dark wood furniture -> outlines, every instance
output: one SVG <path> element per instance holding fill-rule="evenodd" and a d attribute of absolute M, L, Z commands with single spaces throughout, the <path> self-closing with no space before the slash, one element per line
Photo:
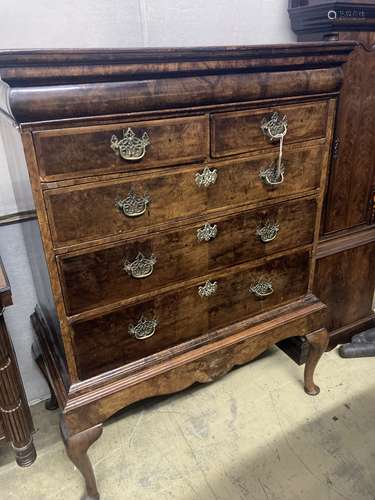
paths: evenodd
<path fill-rule="evenodd" d="M 17 464 L 23 467 L 31 466 L 36 458 L 36 454 L 32 436 L 34 430 L 31 416 L 12 343 L 7 330 L 3 314 L 4 308 L 12 305 L 12 300 L 11 289 L 0 257 L 0 440 L 5 439 L 10 443 L 15 453 Z"/>
<path fill-rule="evenodd" d="M 50 379 L 63 412 L 61 427 L 68 454 L 85 478 L 88 498 L 99 498 L 87 449 L 101 435 L 103 422 L 121 408 L 140 399 L 181 390 L 196 382 L 207 383 L 228 372 L 233 366 L 246 363 L 277 342 L 292 336 L 304 336 L 311 347 L 305 369 L 305 391 L 315 396 L 319 391 L 313 380 L 314 369 L 328 342 L 325 326 L 325 305 L 311 292 L 315 277 L 316 251 L 337 100 L 343 76 L 342 68 L 354 44 L 332 44 L 327 46 L 312 44 L 289 46 L 130 50 L 22 51 L 0 53 L 0 74 L 4 83 L 3 114 L 20 127 L 48 269 L 48 278 L 38 235 L 26 237 L 38 285 L 39 305 L 32 319 Z"/>
<path fill-rule="evenodd" d="M 301 42 L 311 41 L 334 40 L 346 41 L 355 40 L 358 44 L 344 67 L 344 83 L 339 102 L 334 143 L 334 153 L 331 161 L 328 188 L 324 203 L 323 218 L 317 255 L 317 268 L 314 291 L 328 306 L 327 326 L 330 334 L 330 347 L 349 341 L 352 335 L 375 325 L 373 303 L 375 280 L 375 87 L 375 0 L 355 1 L 290 0 L 289 12 L 293 29 Z"/>

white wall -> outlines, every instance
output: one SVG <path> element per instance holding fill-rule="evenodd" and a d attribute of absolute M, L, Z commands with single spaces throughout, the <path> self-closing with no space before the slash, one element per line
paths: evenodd
<path fill-rule="evenodd" d="M 295 38 L 290 28 L 287 10 L 288 0 L 70 0 L 19 0 L 15 2 L 0 0 L 0 49 L 33 48 L 109 47 L 176 46 L 232 45 L 284 43 L 294 42 Z M 14 224 L 9 226 L 0 226 L 0 252 L 7 267 L 14 293 L 15 305 L 7 311 L 6 316 L 14 342 L 29 399 L 34 400 L 47 396 L 47 388 L 30 359 L 31 330 L 28 318 L 34 308 L 35 294 L 20 226 Z M 8 171 L 8 164 L 3 145 L 0 138 L 0 216 L 17 211 Z M 33 207 L 28 193 L 20 210 L 27 210 Z M 25 167 L 19 162 L 20 182 L 26 182 L 21 170 Z M 22 224 L 36 224 L 32 221 Z"/>
<path fill-rule="evenodd" d="M 180 46 L 285 43 L 294 40 L 294 36 L 290 29 L 287 11 L 288 0 L 93 0 L 19 0 L 15 2 L 0 0 L 0 48 L 93 47 Z"/>

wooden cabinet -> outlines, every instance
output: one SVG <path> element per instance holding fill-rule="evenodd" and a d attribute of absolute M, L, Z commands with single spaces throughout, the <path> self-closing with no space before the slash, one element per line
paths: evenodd
<path fill-rule="evenodd" d="M 100 436 L 103 422 L 121 408 L 139 399 L 180 390 L 196 382 L 208 382 L 229 371 L 233 366 L 246 363 L 280 340 L 296 335 L 306 338 L 311 347 L 305 370 L 305 392 L 315 395 L 320 391 L 313 381 L 313 371 L 328 342 L 325 317 L 326 305 L 312 292 L 316 271 L 316 254 L 337 102 L 343 78 L 343 66 L 355 44 L 314 44 L 253 48 L 178 49 L 6 52 L 0 53 L 0 72 L 6 96 L 2 114 L 19 124 L 36 206 L 46 264 L 37 235 L 27 239 L 35 273 L 42 277 L 47 264 L 49 280 L 38 287 L 39 305 L 32 319 L 48 372 L 63 413 L 61 427 L 69 455 L 85 477 L 88 498 L 99 498 L 87 451 L 91 443 Z"/>
<path fill-rule="evenodd" d="M 291 0 L 289 10 L 292 26 L 301 42 L 316 40 L 356 41 L 357 45 L 344 67 L 344 81 L 338 107 L 332 158 L 330 165 L 329 180 L 325 197 L 317 264 L 317 274 L 314 287 L 315 293 L 328 304 L 328 323 L 331 347 L 349 340 L 352 335 L 375 324 L 373 301 L 375 282 L 374 269 L 375 233 L 374 201 L 375 183 L 375 35 L 375 0 L 341 1 Z"/>
<path fill-rule="evenodd" d="M 4 308 L 12 305 L 12 297 L 10 285 L 1 260 L 0 258 L 0 306 L 1 310 L 0 315 L 0 439 L 6 439 L 12 447 L 15 453 L 17 464 L 22 467 L 27 467 L 33 464 L 36 458 L 36 453 L 32 436 L 34 431 L 32 419 L 30 411 L 25 394 L 23 385 L 11 339 L 8 333 L 3 313 Z"/>

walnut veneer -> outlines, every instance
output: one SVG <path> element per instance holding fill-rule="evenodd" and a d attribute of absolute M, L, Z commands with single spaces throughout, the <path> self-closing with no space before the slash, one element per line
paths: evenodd
<path fill-rule="evenodd" d="M 344 67 L 344 82 L 339 102 L 335 131 L 334 149 L 330 167 L 329 182 L 324 204 L 314 291 L 328 306 L 328 327 L 330 335 L 330 347 L 349 341 L 352 335 L 375 325 L 373 302 L 375 283 L 375 87 L 375 0 L 290 0 L 289 12 L 293 29 L 301 42 L 327 40 L 356 41 L 357 45 Z"/>
<path fill-rule="evenodd" d="M 87 498 L 99 498 L 87 449 L 101 435 L 103 422 L 121 408 L 139 399 L 181 390 L 196 382 L 206 383 L 228 372 L 233 366 L 246 363 L 280 340 L 295 336 L 305 337 L 311 347 L 305 369 L 305 392 L 314 395 L 320 391 L 313 381 L 314 369 L 328 342 L 325 319 L 326 305 L 311 292 L 316 278 L 315 263 L 337 102 L 343 78 L 342 68 L 355 44 L 337 43 L 262 47 L 243 47 L 178 49 L 38 51 L 0 52 L 0 75 L 4 82 L 3 114 L 19 125 L 35 201 L 45 258 L 37 234 L 28 237 L 40 302 L 32 319 L 48 375 L 63 413 L 61 427 L 68 454 L 86 479 Z"/>

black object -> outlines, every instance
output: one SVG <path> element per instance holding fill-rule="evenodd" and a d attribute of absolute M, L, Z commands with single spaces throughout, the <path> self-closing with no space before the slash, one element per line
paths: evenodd
<path fill-rule="evenodd" d="M 375 356 L 375 329 L 372 329 L 356 335 L 352 338 L 351 343 L 346 344 L 342 345 L 339 349 L 339 353 L 341 357 L 346 358 L 369 357 Z"/>

